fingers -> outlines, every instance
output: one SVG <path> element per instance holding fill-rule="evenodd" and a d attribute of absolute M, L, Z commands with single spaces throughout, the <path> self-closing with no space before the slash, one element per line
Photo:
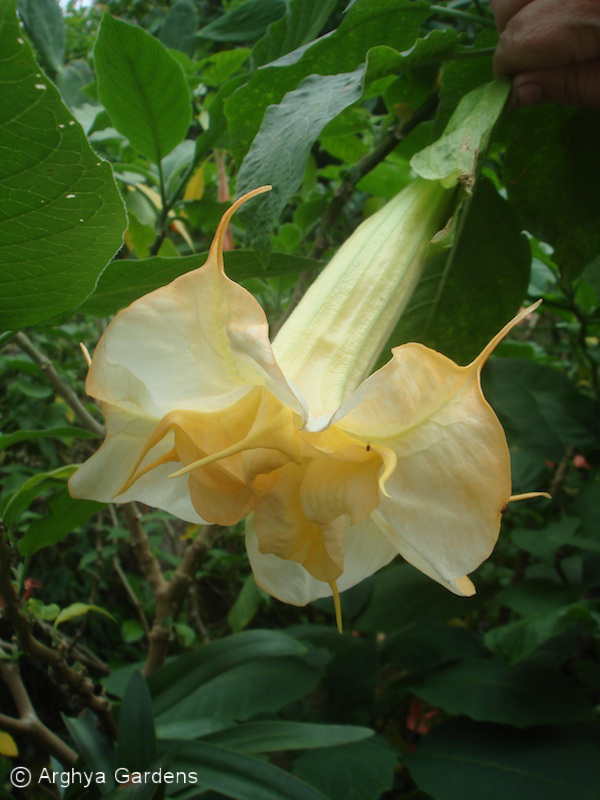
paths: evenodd
<path fill-rule="evenodd" d="M 585 107 L 600 110 L 600 59 L 580 64 L 573 64 L 560 68 L 521 72 L 514 79 L 510 104 L 512 108 L 521 108 L 541 102 L 548 102 Z"/>
<path fill-rule="evenodd" d="M 491 4 L 495 19 L 498 32 L 502 33 L 510 19 L 514 16 L 525 6 L 533 0 L 492 0 Z"/>
<path fill-rule="evenodd" d="M 494 0 L 493 8 L 501 35 L 494 59 L 494 72 L 499 77 L 527 70 L 561 67 L 600 58 L 600 4 L 595 0 L 570 0 L 569 4 L 561 0 Z"/>

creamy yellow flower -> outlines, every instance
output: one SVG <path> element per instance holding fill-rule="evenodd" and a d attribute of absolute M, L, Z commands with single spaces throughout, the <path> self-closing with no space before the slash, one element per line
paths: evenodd
<path fill-rule="evenodd" d="M 522 312 L 497 335 L 476 360 L 464 368 L 423 345 L 409 344 L 393 349 L 391 361 L 360 384 L 398 317 L 400 295 L 409 297 L 421 271 L 427 243 L 445 220 L 450 195 L 436 184 L 415 183 L 387 208 L 364 223 L 335 260 L 326 268 L 271 347 L 266 318 L 255 298 L 223 273 L 222 235 L 235 209 L 263 188 L 239 200 L 223 217 L 204 266 L 139 299 L 115 317 L 96 348 L 86 383 L 87 393 L 101 402 L 107 422 L 107 440 L 69 481 L 74 497 L 121 502 L 137 500 L 166 510 L 187 521 L 231 525 L 248 515 L 247 550 L 258 585 L 282 601 L 300 605 L 351 587 L 401 554 L 407 561 L 450 590 L 464 596 L 475 592 L 468 575 L 490 555 L 498 536 L 502 512 L 510 498 L 510 462 L 504 432 L 480 388 L 480 369 L 499 340 L 530 310 Z M 400 267 L 385 248 L 412 247 Z M 412 225 L 419 235 L 406 237 Z M 402 210 L 402 225 L 393 216 Z"/>

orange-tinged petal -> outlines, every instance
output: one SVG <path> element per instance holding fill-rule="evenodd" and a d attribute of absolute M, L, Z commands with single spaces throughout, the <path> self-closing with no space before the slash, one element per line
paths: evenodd
<path fill-rule="evenodd" d="M 299 562 L 281 559 L 271 553 L 262 553 L 259 548 L 259 542 L 255 529 L 254 515 L 249 515 L 246 524 L 246 546 L 250 562 L 256 582 L 260 587 L 279 600 L 293 605 L 302 606 L 314 600 L 332 595 L 332 589 L 328 584 L 315 578 Z M 339 591 L 342 592 L 361 582 L 390 562 L 397 554 L 397 550 L 388 538 L 371 520 L 368 519 L 351 527 L 346 526 L 345 537 L 345 558 L 344 571 L 336 583 Z"/>
<path fill-rule="evenodd" d="M 458 593 L 470 593 L 470 585 L 463 578 L 478 567 L 490 554 L 498 538 L 502 510 L 511 495 L 510 459 L 503 428 L 482 393 L 479 376 L 482 365 L 500 339 L 532 309 L 527 309 L 511 321 L 472 364 L 462 368 L 444 356 L 421 345 L 409 344 L 394 349 L 392 360 L 363 383 L 334 416 L 333 422 L 351 435 L 394 450 L 398 463 L 384 484 L 390 497 L 383 497 L 377 511 L 390 527 L 385 531 L 399 551 L 413 564 Z"/>
<path fill-rule="evenodd" d="M 345 523 L 342 517 L 323 524 L 312 523 L 305 515 L 300 498 L 300 488 L 307 466 L 291 463 L 279 469 L 274 486 L 263 496 L 258 499 L 255 514 L 255 525 L 261 554 L 271 553 L 282 559 L 297 561 L 312 575 L 319 580 L 327 582 L 334 581 L 342 574 L 344 562 L 344 539 Z"/>
<path fill-rule="evenodd" d="M 105 441 L 92 457 L 85 462 L 69 480 L 69 491 L 73 497 L 112 503 L 114 494 L 122 487 L 131 474 L 155 426 L 155 420 L 135 414 L 117 407 L 103 405 L 108 433 Z M 206 522 L 197 513 L 192 503 L 186 482 L 169 481 L 168 474 L 174 470 L 171 462 L 164 464 L 145 475 L 118 498 L 120 503 L 137 500 L 151 506 L 161 508 L 186 521 L 198 524 Z M 170 450 L 173 445 L 173 437 L 170 433 L 142 460 L 141 469 Z"/>

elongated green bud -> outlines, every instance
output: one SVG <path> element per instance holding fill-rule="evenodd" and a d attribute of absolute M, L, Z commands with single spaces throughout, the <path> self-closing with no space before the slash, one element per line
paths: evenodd
<path fill-rule="evenodd" d="M 446 222 L 454 192 L 443 188 L 438 182 L 417 178 L 381 209 L 363 222 L 342 246 L 312 285 L 276 337 L 273 347 L 278 362 L 288 378 L 301 387 L 311 411 L 315 415 L 330 413 L 355 389 L 370 372 L 408 302 L 423 271 L 430 241 Z"/>

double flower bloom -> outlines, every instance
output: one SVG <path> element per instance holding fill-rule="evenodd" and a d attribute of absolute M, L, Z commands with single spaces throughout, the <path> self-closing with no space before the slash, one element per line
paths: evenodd
<path fill-rule="evenodd" d="M 480 389 L 480 369 L 499 340 L 531 310 L 525 310 L 509 323 L 471 364 L 463 367 L 419 343 L 394 348 L 391 361 L 360 383 L 373 365 L 419 277 L 429 241 L 446 220 L 450 194 L 437 184 L 417 180 L 357 230 L 319 277 L 271 346 L 265 314 L 254 297 L 224 274 L 222 244 L 228 222 L 239 205 L 265 189 L 256 190 L 235 203 L 223 216 L 204 266 L 139 299 L 113 319 L 96 349 L 86 382 L 87 393 L 101 402 L 107 421 L 107 440 L 69 481 L 72 495 L 109 502 L 136 500 L 163 509 L 187 521 L 233 525 L 247 515 L 246 544 L 256 582 L 276 598 L 298 605 L 347 589 L 391 561 L 398 553 L 421 571 L 458 595 L 472 595 L 475 589 L 467 576 L 490 555 L 498 536 L 502 513 L 510 499 L 510 460 L 503 429 Z"/>

